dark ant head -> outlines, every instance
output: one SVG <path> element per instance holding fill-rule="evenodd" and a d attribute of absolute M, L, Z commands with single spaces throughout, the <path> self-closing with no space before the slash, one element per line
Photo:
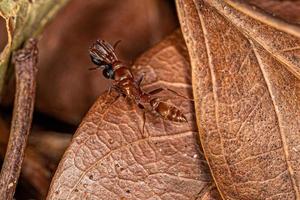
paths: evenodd
<path fill-rule="evenodd" d="M 108 79 L 114 79 L 114 73 L 113 69 L 111 65 L 105 65 L 105 68 L 103 69 L 103 73 L 102 71 L 104 77 Z"/>
<path fill-rule="evenodd" d="M 91 69 L 103 69 L 103 76 L 108 79 L 114 79 L 114 75 L 113 64 L 117 62 L 118 60 L 115 54 L 114 49 L 119 42 L 116 43 L 114 47 L 113 47 L 107 42 L 103 40 L 98 40 L 94 43 L 93 43 L 89 50 L 89 55 L 90 53 L 91 60 L 97 67 Z"/>

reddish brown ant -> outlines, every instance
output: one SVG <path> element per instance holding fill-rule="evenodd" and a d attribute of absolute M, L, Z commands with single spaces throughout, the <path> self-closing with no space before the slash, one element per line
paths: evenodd
<path fill-rule="evenodd" d="M 143 77 L 139 80 L 135 80 L 130 68 L 118 59 L 115 53 L 115 49 L 119 41 L 113 47 L 107 42 L 103 40 L 98 40 L 90 47 L 90 51 L 89 51 L 92 61 L 97 67 L 91 69 L 103 69 L 103 73 L 104 77 L 108 79 L 112 79 L 114 83 L 112 87 L 119 95 L 118 97 L 122 95 L 136 103 L 138 107 L 146 111 L 151 111 L 155 112 L 160 115 L 163 119 L 172 121 L 177 122 L 187 122 L 187 120 L 183 113 L 177 108 L 174 106 L 162 101 L 157 97 L 152 96 L 164 90 L 170 91 L 184 98 L 185 98 L 174 91 L 170 89 L 158 88 L 154 90 L 149 92 L 145 92 L 141 89 L 140 85 L 142 81 Z M 145 122 L 145 111 L 144 113 L 144 124 Z"/>

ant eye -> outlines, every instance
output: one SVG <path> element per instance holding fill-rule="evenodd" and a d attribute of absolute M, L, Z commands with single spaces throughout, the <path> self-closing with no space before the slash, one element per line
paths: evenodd
<path fill-rule="evenodd" d="M 103 76 L 108 79 L 113 79 L 114 75 L 114 72 L 111 67 L 109 68 L 105 68 L 103 71 Z"/>
<path fill-rule="evenodd" d="M 92 56 L 91 55 L 91 60 L 94 64 L 99 66 L 103 64 L 102 63 L 101 60 L 99 60 L 95 58 Z"/>

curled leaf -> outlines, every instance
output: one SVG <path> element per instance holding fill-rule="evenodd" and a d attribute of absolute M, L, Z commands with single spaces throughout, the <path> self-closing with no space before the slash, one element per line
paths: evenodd
<path fill-rule="evenodd" d="M 296 199 L 300 198 L 300 107 L 300 83 L 299 28 L 280 21 L 250 8 L 238 1 L 225 0 L 227 1 L 211 0 L 202 1 L 194 0 L 179 0 L 177 4 L 184 37 L 186 41 L 191 59 L 195 105 L 201 142 L 210 167 L 218 188 L 224 199 Z"/>

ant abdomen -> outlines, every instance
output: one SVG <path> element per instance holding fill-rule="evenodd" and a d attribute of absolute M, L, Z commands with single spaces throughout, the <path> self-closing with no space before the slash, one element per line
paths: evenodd
<path fill-rule="evenodd" d="M 165 102 L 159 101 L 159 99 L 157 98 L 155 98 L 150 101 L 150 105 L 151 105 L 153 110 L 159 114 L 162 118 L 170 121 L 179 122 L 187 122 L 187 120 L 184 114 L 177 108 Z"/>

